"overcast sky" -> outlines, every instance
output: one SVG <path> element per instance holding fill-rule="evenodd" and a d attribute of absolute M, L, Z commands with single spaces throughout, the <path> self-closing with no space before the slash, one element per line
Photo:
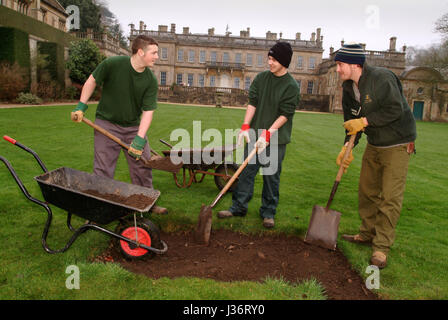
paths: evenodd
<path fill-rule="evenodd" d="M 389 40 L 393 36 L 397 37 L 397 49 L 401 51 L 402 45 L 424 47 L 440 42 L 442 36 L 434 31 L 436 20 L 448 11 L 448 0 L 373 0 L 369 1 L 353 0 L 313 0 L 309 1 L 291 0 L 227 0 L 223 1 L 203 0 L 160 0 L 156 1 L 144 0 L 102 0 L 116 16 L 127 36 L 130 29 L 128 24 L 134 23 L 138 29 L 139 21 L 144 21 L 148 30 L 157 30 L 159 25 L 167 25 L 176 24 L 176 32 L 181 33 L 183 27 L 189 27 L 191 33 L 207 33 L 208 29 L 214 27 L 216 34 L 225 35 L 227 25 L 232 35 L 238 36 L 241 30 L 250 29 L 250 35 L 254 37 L 265 37 L 267 30 L 279 35 L 281 31 L 284 39 L 294 39 L 297 32 L 301 32 L 301 39 L 309 40 L 313 31 L 320 27 L 325 51 L 323 56 L 327 58 L 330 46 L 338 50 L 341 41 L 366 43 L 366 50 L 388 50 Z"/>

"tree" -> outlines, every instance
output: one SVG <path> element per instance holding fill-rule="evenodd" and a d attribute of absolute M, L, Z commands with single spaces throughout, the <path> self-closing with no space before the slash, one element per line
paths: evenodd
<path fill-rule="evenodd" d="M 441 33 L 444 39 L 441 43 L 437 44 L 433 44 L 427 48 L 420 48 L 412 47 L 408 48 L 408 52 L 406 57 L 408 65 L 429 67 L 436 69 L 441 72 L 444 77 L 448 77 L 448 12 L 436 21 L 435 26 L 435 31 Z"/>
<path fill-rule="evenodd" d="M 435 26 L 436 24 L 435 30 L 440 33 L 441 33 L 444 38 L 448 40 L 448 13 L 446 13 L 440 18 L 436 21 Z"/>
<path fill-rule="evenodd" d="M 69 49 L 69 57 L 67 63 L 67 67 L 69 70 L 69 76 L 72 81 L 81 84 L 83 84 L 98 65 L 102 61 L 105 59 L 105 56 L 101 54 L 98 48 L 92 40 L 88 39 L 83 39 L 81 40 L 72 42 Z"/>

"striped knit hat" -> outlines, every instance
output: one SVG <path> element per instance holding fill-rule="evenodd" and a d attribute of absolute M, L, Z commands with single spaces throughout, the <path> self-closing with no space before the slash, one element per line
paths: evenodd
<path fill-rule="evenodd" d="M 357 44 L 347 44 L 345 45 L 344 45 L 338 50 L 334 59 L 334 61 L 339 61 L 350 64 L 357 64 L 363 66 L 364 63 L 366 58 L 365 55 L 364 51 L 361 45 Z"/>

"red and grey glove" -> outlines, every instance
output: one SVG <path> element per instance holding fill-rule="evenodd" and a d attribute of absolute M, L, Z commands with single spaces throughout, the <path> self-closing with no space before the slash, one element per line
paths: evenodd
<path fill-rule="evenodd" d="M 270 140 L 270 132 L 267 130 L 263 130 L 262 134 L 261 135 L 257 141 L 255 145 L 255 146 L 257 149 L 257 153 L 259 154 L 263 152 L 269 144 Z"/>
<path fill-rule="evenodd" d="M 246 141 L 246 143 L 250 143 L 249 132 L 250 127 L 249 124 L 243 124 L 238 135 L 238 146 L 240 146 L 242 145 L 243 137 Z"/>

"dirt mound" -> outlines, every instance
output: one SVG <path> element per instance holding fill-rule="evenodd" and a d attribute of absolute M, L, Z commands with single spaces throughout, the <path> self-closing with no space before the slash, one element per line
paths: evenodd
<path fill-rule="evenodd" d="M 328 299 L 349 300 L 379 299 L 376 295 L 367 289 L 363 280 L 357 272 L 353 270 L 344 255 L 339 251 L 333 251 L 306 244 L 299 237 L 280 235 L 265 235 L 261 236 L 245 235 L 226 230 L 212 230 L 209 246 L 198 245 L 194 242 L 193 233 L 188 232 L 172 233 L 161 233 L 161 238 L 167 243 L 169 248 L 166 254 L 157 256 L 147 261 L 128 261 L 124 259 L 117 249 L 112 248 L 97 260 L 117 261 L 127 270 L 153 278 L 167 277 L 172 278 L 186 276 L 215 279 L 219 281 L 263 281 L 267 276 L 274 277 L 280 277 L 292 283 L 300 282 L 313 277 L 323 285 Z"/>

